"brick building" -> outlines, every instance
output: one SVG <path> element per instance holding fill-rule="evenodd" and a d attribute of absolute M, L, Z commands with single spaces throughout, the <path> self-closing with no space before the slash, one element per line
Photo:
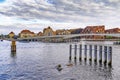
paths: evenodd
<path fill-rule="evenodd" d="M 113 29 L 109 29 L 105 30 L 105 33 L 120 33 L 120 29 L 118 28 L 111 28 Z"/>
<path fill-rule="evenodd" d="M 83 29 L 81 33 L 84 34 L 93 34 L 91 33 L 100 34 L 105 33 L 105 26 L 103 25 L 99 26 L 88 26 L 84 29 Z M 104 39 L 104 36 L 83 36 L 83 38 L 92 39 Z"/>
<path fill-rule="evenodd" d="M 120 29 L 118 28 L 111 28 L 113 29 L 109 29 L 105 30 L 105 33 L 109 34 L 110 33 L 120 33 Z M 120 39 L 118 37 L 108 36 L 106 36 L 106 39 Z"/>

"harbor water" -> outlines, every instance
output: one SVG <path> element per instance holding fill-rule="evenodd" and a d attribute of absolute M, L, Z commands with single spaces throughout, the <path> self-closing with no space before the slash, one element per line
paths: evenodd
<path fill-rule="evenodd" d="M 33 42 L 16 42 L 16 52 L 11 52 L 11 42 L 9 41 L 1 41 L 0 44 L 0 80 L 119 80 L 120 78 L 120 45 L 113 45 L 112 42 L 80 42 L 76 44 L 82 44 L 103 45 L 107 45 L 112 46 L 113 50 L 112 57 L 112 67 L 101 65 L 98 64 L 100 63 L 95 64 L 94 61 L 90 63 L 88 59 L 86 62 L 83 60 L 81 61 L 80 62 L 78 58 L 79 54 L 77 50 L 77 58 L 75 61 L 73 57 L 72 60 L 69 60 L 69 47 L 70 43 L 51 43 Z M 62 70 L 58 70 L 56 67 L 61 64 Z M 72 64 L 71 66 L 67 66 L 70 64 Z M 74 56 L 74 53 L 71 55 Z"/>

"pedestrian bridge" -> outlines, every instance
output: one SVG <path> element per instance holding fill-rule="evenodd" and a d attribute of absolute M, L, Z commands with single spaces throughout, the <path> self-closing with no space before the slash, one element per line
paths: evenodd
<path fill-rule="evenodd" d="M 32 37 L 22 38 L 18 38 L 18 40 L 22 40 L 33 39 L 39 39 L 52 38 L 58 38 L 67 39 L 76 37 L 85 36 L 107 36 L 120 37 L 120 33 L 116 33 L 112 34 L 114 33 L 109 34 L 105 33 L 101 34 L 96 34 L 93 33 L 89 34 L 76 34 L 64 35 L 60 35 L 46 36 L 42 36 Z"/>

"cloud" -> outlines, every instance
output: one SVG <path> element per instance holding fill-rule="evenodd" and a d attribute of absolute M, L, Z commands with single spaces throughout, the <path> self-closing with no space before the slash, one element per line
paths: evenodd
<path fill-rule="evenodd" d="M 117 3 L 120 2 L 120 0 L 109 0 L 109 2 L 113 2 Z"/>
<path fill-rule="evenodd" d="M 84 19 L 84 16 L 93 17 L 97 17 L 98 15 L 98 17 L 102 15 L 106 15 L 108 11 L 109 12 L 112 11 L 113 13 L 114 7 L 104 5 L 109 3 L 104 2 L 96 2 L 93 0 L 70 0 L 72 1 L 64 0 L 16 0 L 14 1 L 13 1 L 12 5 L 1 8 L 0 13 L 0 14 L 8 16 L 15 16 L 19 18 L 28 19 L 34 19 L 34 18 L 46 20 L 55 21 L 74 21 L 74 17 L 75 19 L 77 16 L 78 22 L 81 18 L 82 15 Z M 109 0 L 110 2 L 113 0 Z M 118 1 L 120 0 L 116 0 L 116 2 Z"/>
<path fill-rule="evenodd" d="M 80 24 L 76 26 L 81 26 L 81 24 L 89 24 L 87 25 L 99 24 L 103 24 L 110 25 L 108 24 L 115 25 L 117 24 L 119 27 L 120 17 L 119 15 L 120 11 L 120 0 L 5 0 L 7 1 L 3 3 L 5 4 L 0 4 L 0 15 L 1 17 L 0 22 L 1 20 L 0 24 L 3 25 L 7 26 L 8 25 L 15 25 L 16 27 L 16 24 L 30 24 L 33 26 L 35 26 L 31 24 L 52 23 L 71 23 L 72 25 L 75 24 Z"/>

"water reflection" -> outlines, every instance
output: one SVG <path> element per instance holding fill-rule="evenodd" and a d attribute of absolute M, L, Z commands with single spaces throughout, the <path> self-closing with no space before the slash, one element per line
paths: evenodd
<path fill-rule="evenodd" d="M 92 61 L 89 61 L 89 65 L 91 66 L 92 65 Z"/>
<path fill-rule="evenodd" d="M 94 62 L 94 66 L 97 66 L 97 62 L 95 60 Z"/>
<path fill-rule="evenodd" d="M 74 62 L 76 66 L 77 64 L 77 59 L 74 59 Z"/>
<path fill-rule="evenodd" d="M 84 67 L 84 70 L 86 67 L 87 70 L 92 72 L 99 76 L 100 77 L 104 77 L 105 80 L 113 80 L 112 74 L 113 76 L 112 72 L 113 74 L 112 70 L 113 70 L 112 66 L 107 65 L 105 64 L 99 63 L 99 64 L 95 61 L 96 62 L 92 61 L 88 61 L 88 64 L 86 60 L 81 61 L 80 59 L 77 63 L 77 59 L 73 59 L 73 65 L 74 64 L 76 65 L 74 66 L 79 66 L 80 68 Z M 69 59 L 69 64 L 71 64 L 72 63 L 72 59 Z M 77 64 L 78 63 L 80 64 Z"/>
<path fill-rule="evenodd" d="M 16 52 L 11 52 L 11 56 L 12 58 L 16 58 Z"/>
<path fill-rule="evenodd" d="M 112 68 L 108 66 L 108 67 L 104 65 L 103 69 L 98 69 L 103 73 L 99 75 L 102 76 L 106 79 L 108 79 L 112 80 Z M 102 68 L 102 67 L 101 66 L 101 68 Z"/>

